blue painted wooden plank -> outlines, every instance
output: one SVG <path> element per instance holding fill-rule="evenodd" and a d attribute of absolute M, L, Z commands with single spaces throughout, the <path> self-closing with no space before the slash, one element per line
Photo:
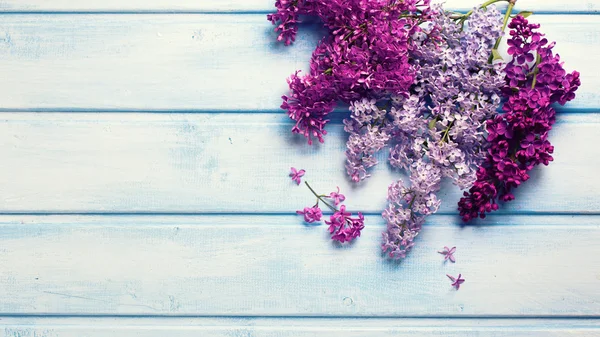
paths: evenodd
<path fill-rule="evenodd" d="M 341 247 L 329 241 L 324 226 L 303 226 L 298 216 L 261 216 L 231 215 L 175 217 L 160 216 L 0 216 L 0 315 L 38 314 L 67 315 L 111 315 L 326 316 L 371 317 L 388 316 L 481 317 L 600 316 L 600 255 L 594 253 L 600 238 L 600 216 L 517 216 L 493 217 L 496 225 L 459 228 L 453 216 L 433 216 L 418 239 L 418 245 L 409 258 L 400 264 L 390 263 L 379 255 L 380 232 L 384 226 L 378 216 L 368 216 L 363 236 L 353 244 Z M 456 264 L 444 263 L 441 255 L 435 252 L 446 245 L 457 246 Z M 453 290 L 445 274 L 462 274 L 467 281 L 459 291 Z"/>
<path fill-rule="evenodd" d="M 360 319 L 272 318 L 118 318 L 38 318 L 8 317 L 0 321 L 0 337 L 22 337 L 27 336 L 50 337 L 95 337 L 106 336 L 123 337 L 127 336 L 150 337 L 182 337 L 208 335 L 217 337 L 248 336 L 262 337 L 283 336 L 295 337 L 316 336 L 390 336 L 405 337 L 424 336 L 469 337 L 480 336 L 511 337 L 533 337 L 596 336 L 600 335 L 600 325 L 597 319 L 519 319 L 515 320 L 473 319 L 454 320 L 450 319 Z"/>
<path fill-rule="evenodd" d="M 124 0 L 81 0 L 77 1 L 67 0 L 54 0 L 50 2 L 45 0 L 3 0 L 0 8 L 0 12 L 12 12 L 16 11 L 25 12 L 66 12 L 133 11 L 145 12 L 149 11 L 208 12 L 272 11 L 275 0 L 231 0 L 227 1 L 219 0 Z M 600 6 L 594 0 L 573 0 L 569 1 L 559 0 L 530 0 L 517 2 L 517 10 L 528 10 L 532 11 L 569 13 L 578 12 L 598 12 Z M 462 10 L 468 9 L 484 1 L 470 0 L 446 0 L 447 8 Z"/>
<path fill-rule="evenodd" d="M 323 34 L 316 31 L 317 24 L 307 24 L 302 27 L 299 39 L 295 46 L 288 48 L 276 43 L 272 27 L 263 14 L 243 15 L 131 15 L 127 14 L 39 15 L 10 14 L 0 19 L 0 72 L 3 76 L 0 94 L 0 108 L 5 110 L 40 109 L 58 110 L 65 109 L 135 110 L 252 111 L 279 110 L 281 95 L 287 92 L 286 78 L 297 69 L 306 68 L 311 54 L 317 42 Z M 600 108 L 600 96 L 597 89 L 600 85 L 600 76 L 596 69 L 596 60 L 600 58 L 600 26 L 596 15 L 537 15 L 533 18 L 544 25 L 544 31 L 550 39 L 559 41 L 556 49 L 565 60 L 567 69 L 577 68 L 582 74 L 582 86 L 575 101 L 569 104 L 568 108 L 579 109 Z"/>
<path fill-rule="evenodd" d="M 292 124 L 284 114 L 275 113 L 259 114 L 190 114 L 0 113 L 0 156 L 4 159 L 0 169 L 0 212 L 73 212 L 78 213 L 115 212 L 204 213 L 218 212 L 273 213 L 292 213 L 315 200 L 306 187 L 295 185 L 288 176 L 290 166 L 307 169 L 306 179 L 320 191 L 329 192 L 339 186 L 346 195 L 348 207 L 370 213 L 378 213 L 385 208 L 387 186 L 401 175 L 391 170 L 386 163 L 385 152 L 380 158 L 382 162 L 373 172 L 372 178 L 358 185 L 348 181 L 344 169 L 345 135 L 339 123 L 330 124 L 326 144 L 309 147 L 301 137 L 295 137 L 289 132 Z M 596 145 L 600 114 L 562 114 L 550 137 L 556 146 L 555 161 L 550 166 L 536 169 L 530 181 L 518 191 L 517 200 L 503 206 L 501 211 L 512 213 L 598 213 L 600 209 L 600 182 L 597 178 L 597 169 L 600 165 L 600 149 Z M 454 214 L 462 191 L 448 183 L 441 193 L 443 203 L 441 212 Z"/>

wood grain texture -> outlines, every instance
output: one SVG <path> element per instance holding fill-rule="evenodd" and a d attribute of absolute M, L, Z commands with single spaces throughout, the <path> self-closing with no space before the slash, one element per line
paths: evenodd
<path fill-rule="evenodd" d="M 582 84 L 577 100 L 563 109 L 551 138 L 556 147 L 555 163 L 533 173 L 532 178 L 517 194 L 517 200 L 475 226 L 462 226 L 454 210 L 460 191 L 447 184 L 440 195 L 445 201 L 440 213 L 428 221 L 410 258 L 398 264 L 382 258 L 379 248 L 383 220 L 377 215 L 384 206 L 387 184 L 401 176 L 380 163 L 371 180 L 354 188 L 343 173 L 345 135 L 336 114 L 325 145 L 308 147 L 301 138 L 289 135 L 291 124 L 279 109 L 280 96 L 288 91 L 284 79 L 296 69 L 306 69 L 311 52 L 323 33 L 311 20 L 302 25 L 298 42 L 290 49 L 277 44 L 265 14 L 273 10 L 273 0 L 0 0 L 0 261 L 0 337 L 86 337 L 291 336 L 526 336 L 600 336 L 600 214 L 597 133 L 600 122 L 600 75 L 595 67 L 600 54 L 599 2 L 592 0 L 519 0 L 518 9 L 543 13 L 532 17 L 556 45 L 567 67 L 582 72 Z M 287 175 L 290 165 L 307 169 L 306 179 L 324 193 L 339 185 L 347 196 L 349 209 L 367 211 L 367 226 L 361 238 L 351 245 L 339 246 L 330 242 L 324 226 L 306 226 L 294 212 L 313 200 L 306 188 L 294 186 Z M 444 263 L 437 251 L 446 245 L 457 246 L 457 264 Z M 458 292 L 452 289 L 445 274 L 463 274 L 467 281 Z M 465 10 L 475 3 L 469 0 L 448 0 L 448 8 Z"/>
<path fill-rule="evenodd" d="M 226 337 L 263 337 L 286 336 L 292 337 L 327 336 L 361 337 L 380 336 L 412 337 L 429 336 L 464 337 L 486 336 L 505 337 L 535 337 L 598 336 L 600 332 L 600 325 L 597 320 L 581 319 L 520 319 L 516 320 L 494 319 L 463 319 L 459 320 L 445 319 L 378 319 L 276 318 L 149 318 L 32 318 L 8 317 L 0 321 L 0 337 L 22 337 L 26 336 L 47 337 L 98 337 L 102 336 L 125 337 L 135 336 L 140 337 L 180 337 L 203 336 Z"/>
<path fill-rule="evenodd" d="M 0 72 L 3 77 L 0 93 L 1 107 L 6 110 L 48 109 L 53 110 L 139 110 L 168 111 L 172 110 L 201 111 L 277 111 L 281 103 L 280 96 L 287 93 L 286 78 L 297 69 L 306 68 L 312 51 L 323 33 L 316 30 L 317 24 L 303 24 L 297 44 L 290 48 L 276 43 L 272 27 L 263 14 L 223 15 L 187 14 L 183 15 L 83 14 L 75 15 L 53 14 L 31 15 L 11 14 L 3 16 L 0 22 Z M 578 98 L 566 107 L 574 109 L 591 109 L 600 107 L 600 96 L 597 89 L 600 85 L 600 77 L 594 62 L 600 58 L 600 26 L 596 15 L 536 15 L 533 19 L 543 24 L 544 31 L 550 39 L 558 42 L 556 49 L 565 61 L 567 70 L 577 68 L 582 74 L 582 86 L 578 92 Z"/>
<path fill-rule="evenodd" d="M 205 12 L 219 12 L 272 11 L 274 7 L 274 0 L 177 0 L 80 0 L 76 1 L 68 0 L 3 0 L 0 4 L 0 12 L 87 12 L 110 11 L 127 11 L 146 12 L 150 11 Z M 598 12 L 600 8 L 599 4 L 593 0 L 573 0 L 569 1 L 559 0 L 523 0 L 517 2 L 517 10 L 527 10 L 539 12 L 558 12 L 562 13 L 585 12 Z M 447 8 L 461 10 L 468 9 L 484 1 L 464 0 L 446 0 Z"/>
<path fill-rule="evenodd" d="M 369 213 L 380 213 L 385 206 L 387 185 L 403 176 L 391 170 L 384 151 L 371 179 L 357 185 L 347 179 L 344 168 L 346 136 L 340 123 L 330 124 L 325 144 L 309 147 L 301 136 L 293 136 L 290 131 L 292 124 L 284 113 L 248 114 L 225 113 L 189 114 L 150 114 L 134 113 L 120 114 L 76 113 L 0 113 L 0 154 L 4 161 L 0 168 L 0 212 L 66 213 L 125 212 L 184 213 L 243 212 L 292 213 L 315 200 L 305 186 L 297 187 L 288 176 L 290 166 L 307 169 L 306 179 L 320 192 L 329 193 L 339 185 L 348 198 L 347 207 Z M 600 164 L 600 149 L 596 145 L 600 114 L 562 114 L 550 136 L 556 147 L 555 160 L 550 166 L 534 170 L 530 181 L 517 191 L 517 201 L 503 205 L 502 212 L 517 213 L 599 213 L 600 199 L 596 197 L 600 186 L 596 171 Z M 448 182 L 441 193 L 443 203 L 441 212 L 454 214 L 461 191 Z"/>
<path fill-rule="evenodd" d="M 600 255 L 593 254 L 600 239 L 600 216 L 515 216 L 493 217 L 493 225 L 458 227 L 453 216 L 433 216 L 422 233 L 410 258 L 399 264 L 387 262 L 379 253 L 380 233 L 384 226 L 379 216 L 368 216 L 362 237 L 352 245 L 338 246 L 329 241 L 325 226 L 304 226 L 298 216 L 165 216 L 0 216 L 0 314 L 117 315 L 318 316 L 371 317 L 418 317 L 579 316 L 600 316 Z M 445 245 L 457 245 L 456 264 L 446 263 L 437 251 Z M 459 291 L 453 290 L 446 273 L 463 275 L 466 281 Z"/>

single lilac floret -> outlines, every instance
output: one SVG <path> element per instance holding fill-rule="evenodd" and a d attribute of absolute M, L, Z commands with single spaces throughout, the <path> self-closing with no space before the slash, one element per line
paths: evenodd
<path fill-rule="evenodd" d="M 296 168 L 292 167 L 291 166 L 291 171 L 289 175 L 291 177 L 292 181 L 296 182 L 299 185 L 301 183 L 301 179 L 305 174 L 305 170 L 303 169 L 297 170 Z"/>
<path fill-rule="evenodd" d="M 459 290 L 461 283 L 462 285 L 465 281 L 465 279 L 461 278 L 462 275 L 460 274 L 456 277 L 450 276 L 452 275 L 447 274 L 446 276 L 453 282 L 451 285 L 451 286 L 456 288 L 456 290 Z"/>
<path fill-rule="evenodd" d="M 456 251 L 456 247 L 448 248 L 446 245 L 443 250 L 437 252 L 444 255 L 444 261 L 450 260 L 453 264 L 455 261 L 454 252 Z"/>

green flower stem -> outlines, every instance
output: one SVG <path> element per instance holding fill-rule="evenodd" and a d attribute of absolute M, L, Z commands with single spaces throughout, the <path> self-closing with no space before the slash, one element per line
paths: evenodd
<path fill-rule="evenodd" d="M 541 61 L 541 56 L 538 54 L 536 58 L 535 69 L 534 67 L 533 74 L 533 78 L 532 82 L 531 89 L 534 89 L 536 85 L 537 81 L 537 76 L 539 72 L 538 64 L 539 65 Z"/>
<path fill-rule="evenodd" d="M 336 208 L 331 205 L 323 199 L 322 195 L 317 194 L 309 184 L 306 180 L 305 183 L 306 185 L 312 193 L 317 197 L 317 199 L 324 203 L 325 205 L 333 211 L 336 212 L 337 210 Z"/>
<path fill-rule="evenodd" d="M 482 8 L 487 8 L 487 6 L 491 5 L 498 2 L 506 1 L 510 3 L 511 2 L 513 2 L 513 7 L 514 5 L 514 1 L 512 0 L 488 0 L 479 7 Z M 470 11 L 463 15 L 459 17 L 456 18 L 460 20 L 460 24 L 462 24 L 473 14 L 473 10 L 470 10 Z"/>
<path fill-rule="evenodd" d="M 505 14 L 503 25 L 502 32 L 504 32 L 506 28 L 511 14 L 516 2 L 516 0 L 509 0 L 509 5 Z M 502 36 L 500 36 L 497 40 L 494 46 L 494 49 L 497 50 L 501 42 L 502 38 Z"/>
<path fill-rule="evenodd" d="M 410 208 L 412 213 L 412 208 L 414 204 L 416 197 L 416 193 L 413 192 L 413 196 L 410 203 L 409 204 L 409 210 Z"/>
<path fill-rule="evenodd" d="M 508 3 L 508 7 L 505 14 L 503 22 L 502 32 L 506 31 L 507 24 L 514 7 L 517 0 L 488 0 L 479 7 L 482 8 L 486 8 L 491 5 L 498 2 L 507 1 Z M 495 58 L 499 58 L 497 50 L 502 40 L 502 34 L 496 41 L 489 59 L 489 63 L 492 63 Z M 460 16 L 457 16 L 456 19 L 459 20 L 459 25 L 463 26 L 465 21 L 473 14 L 473 9 L 465 14 Z"/>
<path fill-rule="evenodd" d="M 442 139 L 440 140 L 440 144 L 442 144 L 444 142 L 449 140 L 449 131 L 452 127 L 454 123 L 454 121 L 452 121 L 449 126 L 445 129 Z"/>
<path fill-rule="evenodd" d="M 413 192 L 413 196 L 409 205 L 409 207 L 411 214 L 411 220 L 414 220 L 415 216 L 413 208 L 414 203 L 416 199 L 416 193 Z"/>
<path fill-rule="evenodd" d="M 505 31 L 511 14 L 516 2 L 516 0 L 509 0 L 509 5 L 506 11 L 505 16 L 503 21 L 502 34 Z M 498 52 L 498 48 L 502 40 L 503 36 L 501 36 L 503 35 L 499 36 L 492 50 L 492 53 L 489 58 L 488 62 L 491 64 L 495 59 L 502 59 Z"/>

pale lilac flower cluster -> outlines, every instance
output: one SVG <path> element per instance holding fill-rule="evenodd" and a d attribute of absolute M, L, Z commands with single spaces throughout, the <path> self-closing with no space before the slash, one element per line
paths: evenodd
<path fill-rule="evenodd" d="M 377 160 L 374 155 L 385 147 L 388 143 L 391 137 L 391 124 L 387 123 L 387 113 L 379 109 L 376 105 L 376 100 L 363 98 L 363 100 L 352 102 L 350 106 L 351 118 L 344 120 L 344 129 L 349 135 L 346 154 L 347 160 L 346 169 L 348 174 L 354 182 L 358 182 L 369 177 L 367 170 L 377 164 Z"/>
<path fill-rule="evenodd" d="M 418 235 L 425 220 L 425 217 L 436 212 L 441 202 L 435 195 L 441 177 L 436 170 L 427 170 L 432 168 L 430 164 L 426 164 L 420 161 L 415 164 L 415 174 L 411 174 L 411 183 L 414 186 L 422 185 L 424 182 L 431 187 L 423 190 L 413 187 L 406 187 L 401 179 L 388 187 L 388 206 L 382 214 L 387 223 L 387 229 L 383 234 L 383 243 L 382 248 L 384 252 L 388 252 L 389 256 L 393 258 L 400 259 L 406 257 L 407 252 L 414 246 L 414 239 Z M 431 182 L 438 182 L 432 187 Z"/>
<path fill-rule="evenodd" d="M 438 7 L 432 20 L 417 34 L 413 36 L 415 48 L 410 52 L 411 63 L 416 71 L 415 83 L 411 87 L 407 96 L 397 95 L 387 99 L 364 99 L 351 103 L 351 116 L 344 121 L 345 129 L 350 135 L 347 144 L 347 171 L 352 180 L 359 181 L 369 177 L 368 169 L 376 164 L 374 154 L 390 145 L 389 163 L 394 167 L 408 171 L 410 184 L 401 180 L 394 183 L 388 189 L 388 207 L 382 214 L 387 223 L 382 249 L 392 258 L 404 258 L 411 248 L 427 216 L 437 211 L 441 202 L 436 196 L 443 178 L 449 178 L 461 188 L 468 188 L 476 178 L 476 170 L 486 156 L 485 141 L 485 120 L 491 117 L 499 105 L 504 76 L 501 65 L 488 63 L 492 46 L 501 35 L 502 25 L 501 14 L 493 5 L 485 9 L 475 9 L 463 30 L 445 11 Z"/>

